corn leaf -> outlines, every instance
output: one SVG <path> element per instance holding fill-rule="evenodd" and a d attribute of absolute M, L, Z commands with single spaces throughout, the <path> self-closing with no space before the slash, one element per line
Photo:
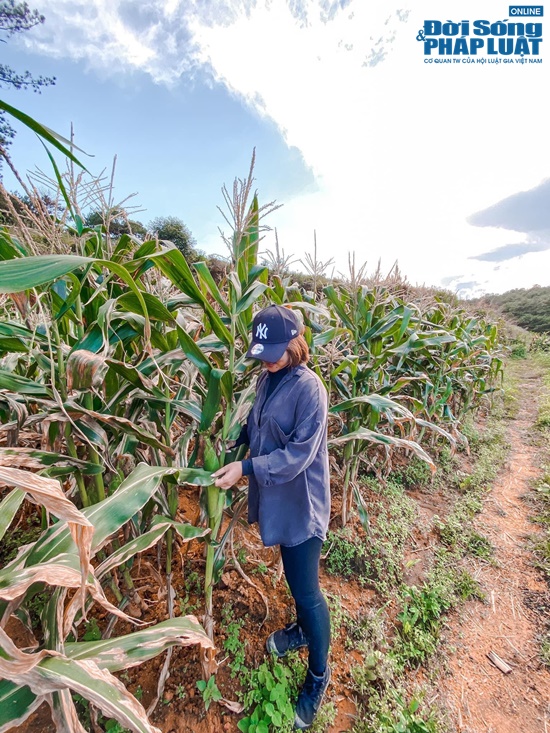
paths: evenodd
<path fill-rule="evenodd" d="M 164 476 L 177 473 L 178 469 L 166 467 L 151 467 L 141 462 L 120 485 L 117 490 L 103 501 L 90 507 L 83 509 L 82 513 L 93 526 L 92 556 L 103 546 L 106 541 L 138 512 L 158 489 Z M 74 553 L 74 544 L 66 525 L 60 523 L 50 528 L 37 541 L 25 557 L 25 565 L 49 561 L 64 553 Z"/>
<path fill-rule="evenodd" d="M 33 118 L 18 109 L 13 107 L 0 99 L 0 109 L 6 112 L 17 119 L 34 132 L 59 150 L 67 157 L 86 171 L 86 169 L 79 160 L 75 157 L 70 148 L 75 148 L 81 152 L 85 152 L 73 144 L 74 143 L 33 119 Z"/>
<path fill-rule="evenodd" d="M 1 540 L 9 527 L 25 497 L 25 492 L 20 489 L 13 489 L 0 503 L 0 540 Z"/>
<path fill-rule="evenodd" d="M 45 386 L 25 377 L 0 368 L 0 389 L 16 393 L 16 394 L 31 395 L 43 397 L 52 397 L 51 393 Z"/>
<path fill-rule="evenodd" d="M 433 473 L 437 469 L 432 459 L 416 442 L 376 432 L 366 428 L 360 428 L 347 434 L 333 438 L 328 441 L 330 445 L 342 445 L 354 440 L 366 441 L 381 445 L 406 449 L 411 451 L 419 458 L 429 464 Z"/>
<path fill-rule="evenodd" d="M 4 678 L 0 682 L 0 733 L 4 733 L 22 724 L 44 701 L 44 697 L 35 695 L 26 685 L 19 685 Z"/>
<path fill-rule="evenodd" d="M 41 255 L 0 261 L 0 293 L 16 293 L 36 287 L 51 282 L 84 265 L 92 263 L 90 258 L 73 255 Z"/>
<path fill-rule="evenodd" d="M 186 616 L 167 620 L 145 629 L 139 630 L 127 635 L 111 639 L 88 642 L 73 642 L 65 644 L 65 655 L 73 660 L 93 659 L 100 669 L 105 669 L 111 672 L 115 672 L 135 666 L 148 660 L 174 645 L 182 647 L 199 643 L 204 648 L 213 648 L 213 644 L 207 636 L 202 627 L 194 616 Z"/>
<path fill-rule="evenodd" d="M 360 404 L 368 404 L 380 412 L 385 411 L 394 412 L 410 420 L 414 420 L 413 414 L 406 408 L 402 405 L 386 397 L 376 394 L 364 395 L 341 402 L 329 408 L 329 412 L 336 413 L 348 410 Z"/>

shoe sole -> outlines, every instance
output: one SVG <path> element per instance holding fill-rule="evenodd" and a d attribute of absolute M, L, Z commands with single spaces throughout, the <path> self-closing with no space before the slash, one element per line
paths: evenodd
<path fill-rule="evenodd" d="M 295 715 L 294 730 L 306 730 L 312 727 L 314 723 L 316 717 L 321 707 L 327 690 L 330 683 L 331 677 L 331 669 L 329 666 L 329 673 L 327 681 L 322 693 L 317 710 L 315 716 L 313 720 L 309 725 L 304 722 L 296 713 Z M 299 725 L 300 722 L 303 725 Z"/>

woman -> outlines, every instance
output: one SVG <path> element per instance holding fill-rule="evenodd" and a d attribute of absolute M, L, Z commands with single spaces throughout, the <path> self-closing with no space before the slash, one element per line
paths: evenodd
<path fill-rule="evenodd" d="M 306 679 L 296 703 L 295 728 L 306 729 L 311 726 L 330 680 L 330 668 L 327 663 L 330 640 L 330 622 L 328 606 L 319 586 L 319 560 L 330 516 L 330 494 L 327 443 L 327 393 L 321 381 L 306 365 L 309 355 L 307 343 L 301 334 L 303 329 L 297 315 L 285 307 L 272 305 L 258 313 L 254 319 L 252 341 L 247 356 L 262 360 L 266 368 L 257 382 L 256 398 L 243 434 L 250 447 L 250 459 L 230 463 L 215 472 L 216 486 L 227 490 L 244 475 L 249 476 L 249 523 L 258 522 L 263 543 L 267 546 L 279 544 L 286 578 L 296 604 L 297 621 L 271 634 L 267 641 L 267 649 L 282 658 L 288 651 L 309 646 L 309 664 Z"/>

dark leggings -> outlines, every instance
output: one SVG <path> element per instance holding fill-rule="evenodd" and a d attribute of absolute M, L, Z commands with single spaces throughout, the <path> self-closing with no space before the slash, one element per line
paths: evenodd
<path fill-rule="evenodd" d="M 309 649 L 309 667 L 314 674 L 322 676 L 326 667 L 330 642 L 330 618 L 327 603 L 320 589 L 319 582 L 319 564 L 322 545 L 322 540 L 314 537 L 294 547 L 281 546 L 281 552 L 285 575 L 296 605 L 297 617 L 298 622 L 308 641 Z"/>

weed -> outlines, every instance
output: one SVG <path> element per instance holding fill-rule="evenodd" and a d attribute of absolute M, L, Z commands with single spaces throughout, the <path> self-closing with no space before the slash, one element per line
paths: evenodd
<path fill-rule="evenodd" d="M 83 636 L 83 641 L 97 641 L 102 638 L 102 634 L 97 621 L 94 616 L 85 622 L 85 632 Z"/>
<path fill-rule="evenodd" d="M 515 339 L 510 343 L 511 349 L 510 354 L 511 358 L 516 359 L 525 359 L 527 355 L 527 347 L 526 343 L 519 339 Z"/>
<path fill-rule="evenodd" d="M 184 575 L 185 583 L 182 595 L 178 599 L 178 604 L 182 615 L 195 613 L 201 605 L 201 600 L 203 593 L 203 580 L 196 571 L 189 570 L 191 563 L 187 562 Z"/>
<path fill-rule="evenodd" d="M 127 729 L 122 726 L 119 722 L 113 719 L 105 720 L 104 727 L 106 732 L 111 733 L 130 733 Z"/>
<path fill-rule="evenodd" d="M 466 539 L 466 548 L 469 553 L 470 554 L 476 557 L 486 559 L 490 559 L 494 552 L 493 544 L 485 537 L 476 532 L 472 531 Z"/>
<path fill-rule="evenodd" d="M 401 483 L 407 488 L 422 488 L 426 487 L 431 483 L 432 473 L 427 463 L 418 458 L 414 457 L 403 467 L 392 473 L 392 479 Z"/>
<path fill-rule="evenodd" d="M 550 667 L 550 634 L 546 633 L 542 639 L 541 643 L 540 656 L 541 660 L 546 667 Z"/>
<path fill-rule="evenodd" d="M 12 561 L 22 546 L 33 543 L 39 538 L 42 533 L 39 514 L 33 513 L 27 517 L 22 523 L 23 526 L 16 528 L 5 533 L 2 539 L 0 554 L 0 568 Z"/>
<path fill-rule="evenodd" d="M 355 577 L 360 580 L 369 576 L 370 568 L 366 544 L 359 539 L 352 540 L 350 528 L 342 528 L 335 532 L 329 531 L 324 549 L 325 553 L 325 567 L 330 574 L 337 575 L 347 579 Z"/>
<path fill-rule="evenodd" d="M 180 684 L 178 684 L 175 692 L 176 696 L 181 700 L 185 699 L 187 695 L 184 685 Z"/>
<path fill-rule="evenodd" d="M 398 629 L 398 637 L 390 653 L 401 668 L 418 666 L 435 651 L 439 635 L 441 615 L 451 607 L 451 601 L 444 589 L 437 585 L 430 586 L 426 584 L 423 588 L 419 589 L 414 586 L 404 588 L 402 592 L 402 610 L 397 617 L 402 626 Z"/>
<path fill-rule="evenodd" d="M 214 675 L 212 675 L 207 682 L 204 680 L 197 680 L 196 686 L 201 693 L 207 712 L 213 700 L 215 703 L 223 697 L 217 686 Z"/>
<path fill-rule="evenodd" d="M 242 566 L 246 564 L 248 558 L 245 549 L 241 547 L 238 551 L 237 554 L 237 559 L 238 563 Z"/>
<path fill-rule="evenodd" d="M 240 632 L 245 623 L 245 619 L 234 619 L 231 606 L 224 606 L 222 613 L 223 624 L 225 629 L 226 637 L 223 643 L 224 651 L 231 655 L 231 658 L 228 665 L 231 671 L 231 678 L 234 678 L 246 669 L 245 662 L 245 648 L 243 643 L 240 638 Z"/>
<path fill-rule="evenodd" d="M 402 688 L 393 686 L 382 693 L 374 691 L 366 703 L 360 705 L 360 713 L 353 728 L 353 733 L 438 733 L 439 726 L 436 713 L 432 710 L 421 710 L 423 693 L 414 694 L 410 697 Z"/>
<path fill-rule="evenodd" d="M 255 574 L 259 574 L 264 575 L 268 572 L 268 567 L 263 563 L 261 562 L 251 571 Z"/>
<path fill-rule="evenodd" d="M 331 702 L 327 702 L 322 705 L 317 714 L 313 725 L 310 729 L 311 733 L 323 733 L 328 728 L 333 726 L 335 722 L 337 714 L 337 709 L 335 703 Z"/>
<path fill-rule="evenodd" d="M 268 733 L 272 725 L 278 731 L 291 731 L 294 719 L 294 709 L 291 701 L 297 692 L 291 669 L 270 657 L 255 670 L 251 670 L 247 677 L 247 691 L 244 695 L 243 702 L 246 711 L 252 712 L 238 722 L 238 729 L 244 733 Z"/>
<path fill-rule="evenodd" d="M 406 495 L 402 485 L 392 479 L 383 484 L 371 477 L 364 478 L 365 486 L 376 495 L 376 499 L 369 502 L 376 505 L 376 521 L 372 523 L 371 536 L 367 538 L 361 533 L 353 535 L 352 530 L 348 527 L 329 533 L 325 547 L 326 558 L 325 565 L 328 572 L 347 578 L 354 578 L 363 585 L 371 585 L 384 597 L 390 596 L 393 587 L 402 581 L 405 544 L 414 523 L 416 515 L 416 507 L 414 501 Z"/>
<path fill-rule="evenodd" d="M 381 726 L 380 731 L 387 731 L 393 733 L 437 733 L 437 723 L 433 714 L 430 714 L 426 720 L 417 714 L 420 704 L 420 700 L 413 696 L 407 704 L 402 696 L 396 692 L 395 695 L 397 706 L 394 715 L 389 716 L 385 715 L 381 716 L 380 721 Z"/>
<path fill-rule="evenodd" d="M 346 627 L 347 618 L 347 613 L 342 607 L 340 599 L 338 596 L 330 593 L 326 593 L 326 598 L 329 608 L 330 613 L 331 635 L 332 638 L 336 638 Z"/>

